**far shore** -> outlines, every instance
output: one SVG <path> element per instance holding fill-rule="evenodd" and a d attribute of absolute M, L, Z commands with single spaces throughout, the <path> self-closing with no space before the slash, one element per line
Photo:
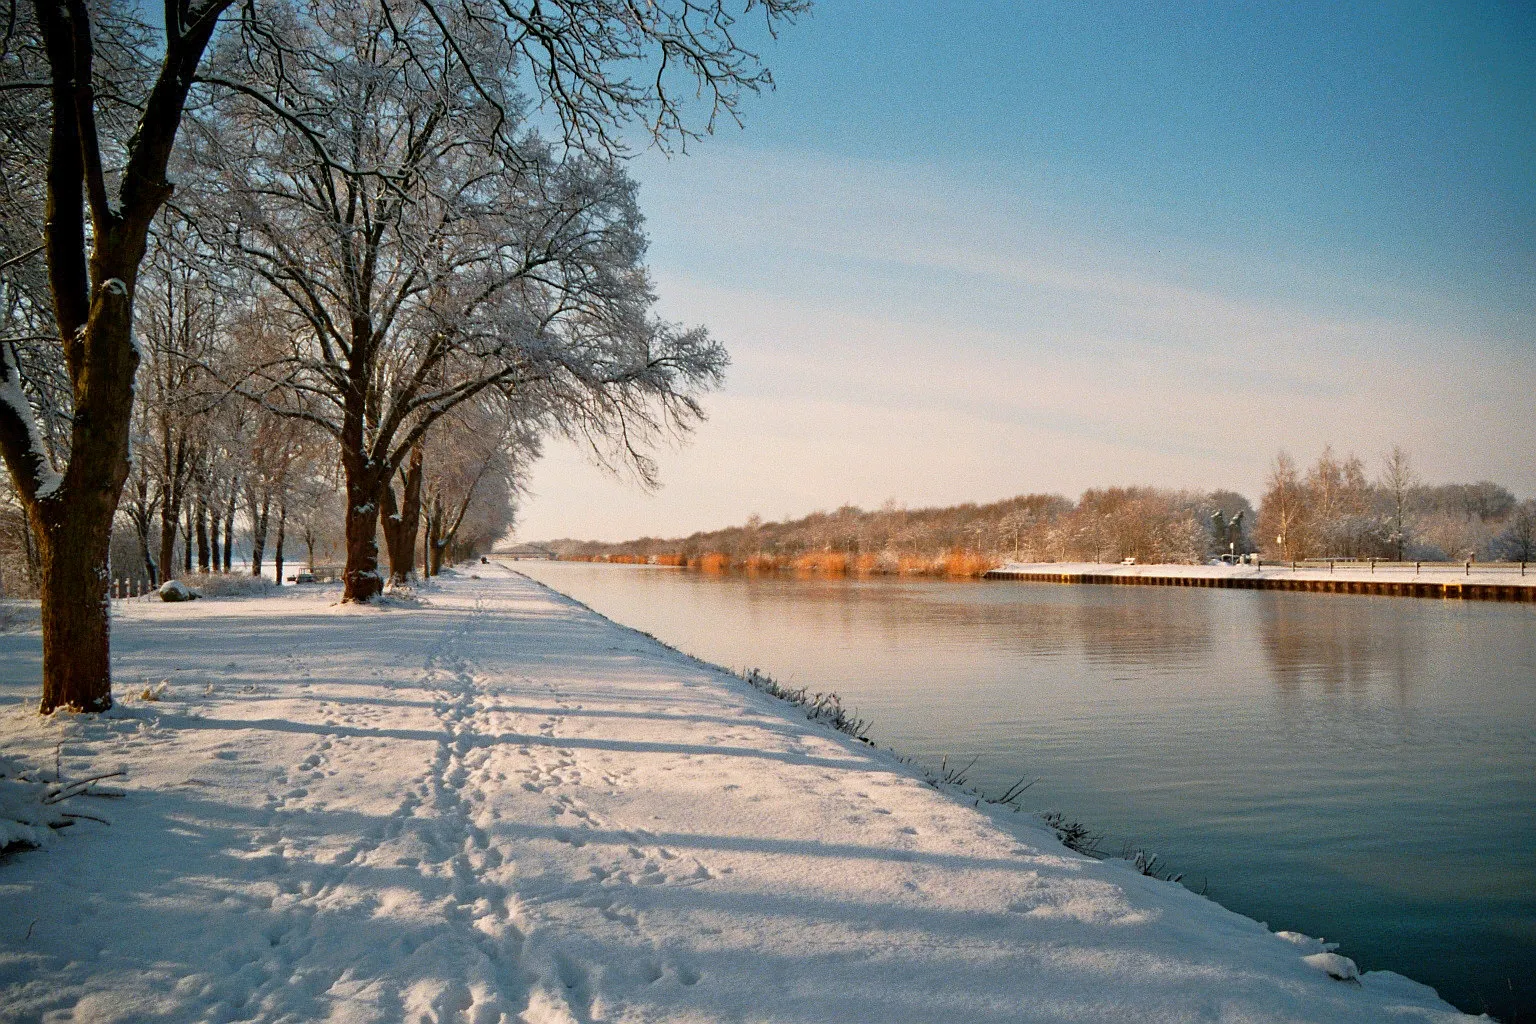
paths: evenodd
<path fill-rule="evenodd" d="M 1187 586 L 1210 586 L 1222 588 L 1299 590 L 1312 592 L 1526 601 L 1536 600 L 1536 567 L 1518 563 L 1381 562 L 1313 560 L 1306 562 L 1204 565 L 1171 564 L 1037 563 L 1008 562 L 989 571 L 986 578 L 1069 583 Z"/>

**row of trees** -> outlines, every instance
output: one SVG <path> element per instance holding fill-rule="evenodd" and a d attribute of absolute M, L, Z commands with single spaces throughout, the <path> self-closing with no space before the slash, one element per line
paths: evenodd
<path fill-rule="evenodd" d="M 151 587 L 184 574 L 241 571 L 260 577 L 270 569 L 280 582 L 297 549 L 313 570 L 317 556 L 328 564 L 345 551 L 340 467 L 329 440 L 304 421 L 280 417 L 235 396 L 207 404 L 214 380 L 185 361 L 181 348 L 166 345 L 154 322 L 165 294 L 148 281 L 141 285 L 140 312 L 147 324 L 132 442 L 135 455 L 119 510 L 112 546 L 112 573 Z M 521 474 L 536 455 L 539 438 L 486 402 L 464 404 L 424 438 L 405 469 L 418 523 L 408 529 L 404 515 L 387 504 L 380 524 L 388 545 L 390 575 L 400 584 L 418 567 L 422 575 L 434 575 L 445 561 L 486 550 L 511 527 Z M 36 596 L 42 565 L 13 490 L 0 483 L 0 596 Z"/>
<path fill-rule="evenodd" d="M 793 520 L 766 523 L 754 515 L 742 526 L 673 539 L 647 538 L 615 544 L 562 540 L 551 545 L 561 558 L 763 567 L 842 567 L 872 572 L 953 572 L 956 565 L 971 573 L 1004 561 L 1123 561 L 1202 563 L 1220 555 L 1259 553 L 1272 560 L 1316 558 L 1531 559 L 1536 556 L 1536 501 L 1518 502 L 1510 491 L 1494 483 L 1424 485 L 1399 446 L 1384 455 L 1374 477 L 1359 457 L 1338 457 L 1330 447 L 1304 472 L 1286 453 L 1276 456 L 1257 516 L 1247 497 L 1232 491 L 1196 492 L 1147 487 L 1090 488 L 1075 503 L 1059 495 L 1031 494 L 991 503 L 908 510 L 891 503 L 871 512 L 850 506 Z"/>
<path fill-rule="evenodd" d="M 1041 561 L 1117 561 L 1129 557 L 1156 562 L 1200 562 L 1225 550 L 1241 533 L 1228 531 L 1229 524 L 1253 521 L 1252 508 L 1244 497 L 1231 491 L 1204 493 L 1144 487 L 1090 489 L 1075 503 L 1059 495 L 1031 494 L 983 505 L 970 503 L 942 508 L 905 509 L 890 503 L 872 512 L 849 506 L 791 521 L 766 523 L 754 516 L 743 526 L 676 539 L 645 538 L 617 545 L 561 540 L 552 545 L 561 558 L 700 562 L 711 553 L 745 566 L 826 565 L 825 553 L 847 556 L 834 564 L 875 572 L 954 572 L 955 565 L 974 573 L 1006 560 Z"/>
<path fill-rule="evenodd" d="M 655 317 L 635 188 L 625 169 L 627 135 L 678 144 L 734 114 L 741 95 L 772 83 L 758 59 L 737 40 L 739 14 L 757 12 L 771 31 L 806 8 L 805 0 L 663 0 L 639 5 L 598 0 L 363 0 L 330 6 L 286 0 L 167 0 L 158 25 L 125 0 L 11 0 L 0 39 L 1 204 L 0 446 L 36 558 L 44 643 L 43 711 L 110 705 L 108 555 L 121 499 L 156 575 L 175 557 L 167 542 L 191 513 L 193 544 L 230 551 L 232 510 L 242 507 L 253 538 L 284 528 L 299 493 L 334 469 L 346 539 L 345 600 L 367 600 L 381 590 L 377 543 L 381 523 L 394 568 L 405 568 L 422 524 L 440 542 L 457 514 L 433 447 L 480 439 L 515 466 L 551 430 L 586 439 L 599 457 L 649 478 L 648 445 L 700 418 L 697 394 L 720 380 L 726 354 L 702 329 L 684 329 Z"/>
<path fill-rule="evenodd" d="M 1258 546 L 1271 557 L 1286 560 L 1311 558 L 1456 559 L 1498 559 L 1529 560 L 1536 556 L 1536 501 L 1519 502 L 1508 489 L 1493 483 L 1426 485 L 1420 479 L 1407 452 L 1397 445 L 1381 457 L 1373 475 L 1359 456 L 1339 457 L 1329 445 L 1305 472 L 1283 451 L 1274 460 L 1259 511 Z"/>

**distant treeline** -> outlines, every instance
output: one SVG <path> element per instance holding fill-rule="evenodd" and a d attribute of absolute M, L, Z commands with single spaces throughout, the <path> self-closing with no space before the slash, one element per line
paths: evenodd
<path fill-rule="evenodd" d="M 1536 553 L 1536 500 L 1518 501 L 1513 493 L 1496 483 L 1424 485 L 1415 473 L 1407 453 L 1396 447 L 1383 457 L 1373 477 L 1360 457 L 1336 457 L 1330 446 L 1305 472 L 1284 452 L 1274 458 L 1259 512 L 1257 538 L 1259 548 L 1271 557 L 1293 559 L 1338 557 L 1431 560 L 1531 560 Z"/>
<path fill-rule="evenodd" d="M 1536 546 L 1536 501 L 1519 502 L 1509 490 L 1494 483 L 1422 485 L 1400 448 L 1386 455 L 1373 478 L 1359 457 L 1338 458 L 1330 447 L 1304 472 L 1286 454 L 1277 455 L 1258 511 L 1245 496 L 1232 491 L 1201 492 L 1150 487 L 1090 488 L 1075 502 L 1055 494 L 1029 494 L 991 503 L 907 510 L 890 502 L 873 511 L 847 506 L 777 523 L 751 516 L 744 525 L 672 539 L 645 538 L 619 543 L 559 540 L 550 545 L 562 559 L 691 566 L 708 571 L 807 571 L 828 574 L 907 574 L 975 576 L 1002 562 L 1120 561 L 1198 563 L 1225 555 L 1259 552 L 1271 560 L 1327 557 L 1401 559 L 1530 559 Z"/>

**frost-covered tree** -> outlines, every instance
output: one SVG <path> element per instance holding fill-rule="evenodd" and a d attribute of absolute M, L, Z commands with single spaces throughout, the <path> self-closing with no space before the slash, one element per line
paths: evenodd
<path fill-rule="evenodd" d="M 4 196 L 31 237 L 7 238 L 0 264 L 10 268 L 41 257 L 47 267 L 47 332 L 58 341 L 38 351 L 40 366 L 27 367 L 23 344 L 0 345 L 0 449 L 32 529 L 40 557 L 43 643 L 42 708 L 101 709 L 111 705 L 107 590 L 112 527 L 128 467 L 138 349 L 133 340 L 134 297 L 153 219 L 172 192 L 165 173 L 195 71 L 229 0 L 166 0 L 159 48 L 128 6 L 105 0 L 10 0 L 0 35 L 0 122 L 5 123 L 7 175 L 22 186 Z M 38 381 L 62 377 L 68 383 L 53 408 Z M 67 433 L 67 440 L 50 449 L 48 437 Z"/>
<path fill-rule="evenodd" d="M 1310 553 L 1311 535 L 1311 516 L 1307 492 L 1293 459 L 1285 451 L 1275 455 L 1259 511 L 1260 545 L 1273 556 L 1288 560 L 1306 557 Z"/>
<path fill-rule="evenodd" d="M 1499 539 L 1501 556 L 1515 561 L 1526 562 L 1536 560 L 1536 499 L 1527 499 L 1515 506 L 1509 519 L 1509 525 Z"/>
<path fill-rule="evenodd" d="M 190 92 L 231 0 L 165 0 L 153 29 L 133 17 L 134 6 L 111 0 L 7 0 L 0 35 L 0 128 L 5 146 L 4 221 L 11 227 L 0 239 L 0 272 L 5 280 L 6 340 L 0 344 L 0 448 L 39 551 L 44 656 L 41 708 L 101 709 L 111 704 L 107 586 L 112 525 L 128 470 L 138 352 L 132 337 L 138 279 L 153 220 L 173 192 L 167 171 Z M 451 36 L 446 47 L 471 67 L 472 89 L 483 86 L 474 55 L 477 41 L 499 38 L 571 140 L 613 141 L 627 123 L 643 120 L 659 140 L 693 134 L 683 100 L 702 95 L 706 129 L 719 112 L 734 116 L 740 94 L 771 83 L 766 69 L 734 37 L 735 13 L 757 10 L 771 28 L 807 7 L 806 0 L 659 0 L 641 5 L 601 0 L 423 0 L 423 11 Z M 238 6 L 242 44 L 268 53 L 263 69 L 281 69 L 303 43 L 274 32 L 259 0 Z M 294 114 L 307 109 L 280 72 L 270 78 L 224 83 L 252 101 Z M 33 292 L 22 315 L 40 326 L 16 333 L 13 297 L 40 258 L 47 283 Z M 482 94 L 494 104 L 497 89 L 491 84 Z"/>
<path fill-rule="evenodd" d="M 1393 557 L 1399 561 L 1404 560 L 1406 547 L 1410 540 L 1409 508 L 1412 495 L 1419 482 L 1407 452 L 1398 445 L 1393 445 L 1390 451 L 1382 456 L 1382 467 L 1378 482 L 1378 489 L 1384 500 L 1387 523 L 1387 541 L 1392 549 Z"/>
<path fill-rule="evenodd" d="M 179 525 L 189 507 L 202 511 L 205 562 L 207 554 L 207 508 L 212 491 L 219 490 L 224 462 L 240 434 L 239 413 L 216 410 L 216 393 L 208 368 L 226 343 L 230 302 L 213 278 L 209 255 L 174 216 L 161 215 L 141 272 L 135 320 L 141 355 L 138 382 L 140 407 L 133 473 L 128 492 L 129 516 L 147 532 L 151 507 L 158 512 L 158 555 L 156 569 L 166 580 L 178 574 L 175 554 Z"/>
<path fill-rule="evenodd" d="M 431 435 L 425 449 L 422 502 L 425 525 L 425 569 L 429 575 L 437 573 L 445 559 L 493 544 L 511 529 L 515 516 L 515 501 L 525 469 L 537 458 L 540 444 L 533 419 L 494 402 L 468 403 Z"/>
<path fill-rule="evenodd" d="M 441 23 L 442 13 L 417 0 L 335 8 L 270 8 L 264 31 L 287 47 L 281 55 L 233 44 L 222 53 L 217 79 L 228 91 L 199 119 L 195 153 L 205 237 L 266 284 L 286 320 L 286 350 L 249 373 L 236 387 L 274 413 L 306 419 L 336 439 L 346 482 L 348 548 L 344 600 L 367 600 L 382 588 L 375 537 L 397 472 L 411 492 L 412 458 L 430 427 L 457 406 L 491 392 L 504 395 L 551 426 L 611 442 L 645 474 L 644 444 L 661 431 L 684 429 L 701 414 L 694 393 L 718 379 L 726 356 L 702 330 L 680 330 L 650 314 L 653 296 L 643 265 L 645 245 L 633 184 L 612 158 L 544 145 L 528 128 L 516 89 L 518 51 L 498 29 L 467 18 Z M 272 97 L 258 95 L 261 82 L 280 82 Z"/>
<path fill-rule="evenodd" d="M 1306 476 L 1305 483 L 1314 536 L 1322 556 L 1358 557 L 1369 552 L 1376 524 L 1372 514 L 1370 489 L 1362 460 L 1353 455 L 1341 459 L 1335 455 L 1331 445 L 1325 445 L 1324 450 Z"/>

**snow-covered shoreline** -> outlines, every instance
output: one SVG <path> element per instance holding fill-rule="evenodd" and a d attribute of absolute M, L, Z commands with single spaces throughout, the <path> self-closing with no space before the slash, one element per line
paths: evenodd
<path fill-rule="evenodd" d="M 73 1010 L 76 1019 L 600 1021 L 1460 1020 L 1430 989 L 1384 971 L 1347 983 L 1329 977 L 1315 941 L 1282 937 L 1181 887 L 1067 851 L 1038 819 L 940 793 L 898 759 L 803 718 L 794 708 L 499 566 L 445 581 L 416 606 L 336 607 L 332 591 L 300 587 L 266 598 L 119 604 L 113 621 L 120 694 L 169 680 L 159 701 L 128 699 L 106 716 L 36 718 L 36 632 L 0 635 L 0 758 L 51 771 L 56 749 L 66 778 L 125 767 L 127 798 L 97 810 L 111 826 L 82 822 L 41 850 L 0 860 L 0 1022 Z"/>

